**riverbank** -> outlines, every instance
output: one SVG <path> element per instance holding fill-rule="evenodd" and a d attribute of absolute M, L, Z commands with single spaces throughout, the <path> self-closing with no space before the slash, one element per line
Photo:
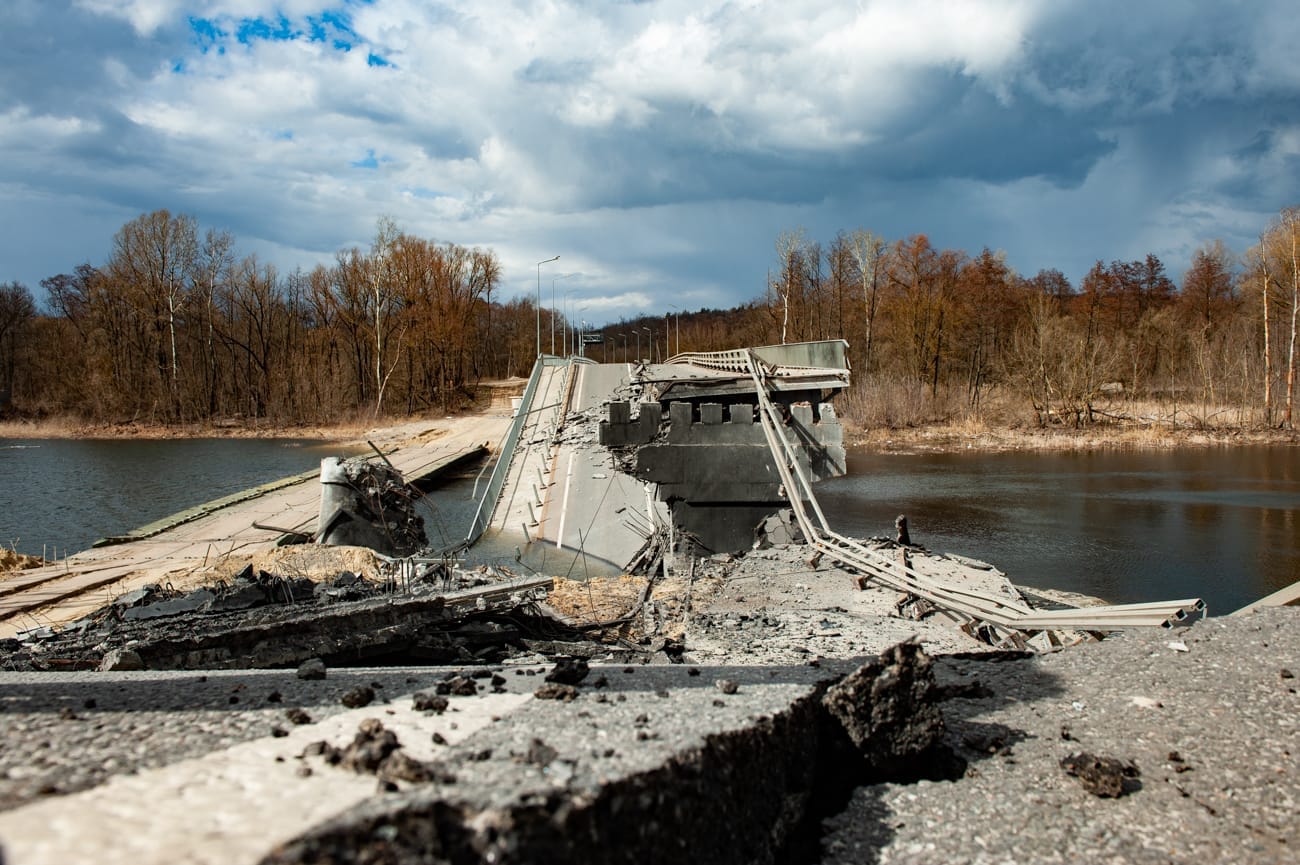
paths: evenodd
<path fill-rule="evenodd" d="M 890 453 L 921 453 L 1041 451 L 1046 452 L 1084 451 L 1110 449 L 1171 449 L 1268 445 L 1300 445 L 1300 435 L 1296 431 L 1267 428 L 1247 429 L 1202 429 L 1120 425 L 1096 425 L 1081 429 L 999 428 L 973 422 L 941 423 L 901 428 L 864 428 L 842 418 L 846 431 L 846 445 Z"/>

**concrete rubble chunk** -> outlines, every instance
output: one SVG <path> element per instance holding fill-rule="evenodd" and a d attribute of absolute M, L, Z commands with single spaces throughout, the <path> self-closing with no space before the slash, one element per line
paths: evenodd
<path fill-rule="evenodd" d="M 326 665 L 320 658 L 310 658 L 302 663 L 297 670 L 297 678 L 304 680 L 322 680 L 326 678 Z"/>
<path fill-rule="evenodd" d="M 876 660 L 868 662 L 828 690 L 822 704 L 838 722 L 869 765 L 887 773 L 903 769 L 907 763 L 938 745 L 944 732 L 944 722 L 934 693 L 935 683 L 931 660 L 919 643 L 908 641 L 887 649 Z"/>
<path fill-rule="evenodd" d="M 102 672 L 123 671 L 137 671 L 145 669 L 143 661 L 138 653 L 130 649 L 121 648 L 112 650 L 105 654 L 99 668 Z"/>
<path fill-rule="evenodd" d="M 1141 788 L 1136 779 L 1140 777 L 1140 771 L 1134 763 L 1107 756 L 1098 756 L 1084 751 L 1062 758 L 1060 764 L 1067 774 L 1077 778 L 1087 792 L 1101 798 L 1117 798 Z"/>

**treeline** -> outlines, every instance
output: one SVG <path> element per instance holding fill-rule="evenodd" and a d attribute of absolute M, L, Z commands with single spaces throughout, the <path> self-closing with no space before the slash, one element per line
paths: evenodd
<path fill-rule="evenodd" d="M 1057 269 L 1022 277 L 996 252 L 937 249 L 924 234 L 891 241 L 865 230 L 840 232 L 825 245 L 796 230 L 780 236 L 764 294 L 739 308 L 683 311 L 666 302 L 667 314 L 607 324 L 584 353 L 597 360 L 663 359 L 680 351 L 707 351 L 770 343 L 839 338 L 848 340 L 854 383 L 846 408 L 867 424 L 892 426 L 967 418 L 1080 426 L 1119 415 L 1213 426 L 1293 426 L 1300 281 L 1300 208 L 1290 208 L 1265 227 L 1258 245 L 1239 257 L 1217 241 L 1198 248 L 1179 284 L 1157 257 L 1096 263 L 1076 287 Z M 252 256 L 236 258 L 232 236 L 162 210 L 135 218 L 116 234 L 109 262 L 42 280 L 50 307 L 39 311 L 26 286 L 0 284 L 0 411 L 77 416 L 96 421 L 194 422 L 235 416 L 286 423 L 453 408 L 472 400 L 479 380 L 528 375 L 541 339 L 554 332 L 563 346 L 578 344 L 571 325 L 528 299 L 496 300 L 502 270 L 494 252 L 414 238 L 382 219 L 368 249 L 340 249 L 332 266 L 283 274 Z"/>
<path fill-rule="evenodd" d="M 752 344 L 843 338 L 848 341 L 854 382 L 848 405 L 860 421 L 888 426 L 987 417 L 1010 424 L 1025 416 L 1038 424 L 1084 425 L 1116 416 L 1208 426 L 1293 425 L 1300 279 L 1300 208 L 1286 209 L 1261 235 L 1260 244 L 1239 257 L 1215 240 L 1196 250 L 1179 286 L 1154 254 L 1135 261 L 1097 262 L 1076 287 L 1057 269 L 1025 277 L 1014 272 L 1002 254 L 986 249 L 973 256 L 961 250 L 936 248 L 924 234 L 890 242 L 868 231 L 841 232 L 824 245 L 795 230 L 779 237 L 765 295 L 741 309 L 682 314 L 680 320 L 640 319 L 611 326 L 615 355 L 626 355 L 629 334 L 655 335 L 654 352 L 676 351 L 678 339 L 685 350 L 709 350 Z"/>
<path fill-rule="evenodd" d="M 194 218 L 159 210 L 130 221 L 116 234 L 108 262 L 41 280 L 49 298 L 49 313 L 39 314 L 27 287 L 12 283 L 0 287 L 0 404 L 28 415 L 74 415 L 93 421 L 193 422 L 232 416 L 286 422 L 335 420 L 359 413 L 410 413 L 433 407 L 448 409 L 469 400 L 479 379 L 528 373 L 534 357 L 534 308 L 529 304 L 496 302 L 501 265 L 493 252 L 415 238 L 382 219 L 369 249 L 340 249 L 332 266 L 284 274 L 253 256 L 237 257 L 229 232 L 200 230 Z"/>

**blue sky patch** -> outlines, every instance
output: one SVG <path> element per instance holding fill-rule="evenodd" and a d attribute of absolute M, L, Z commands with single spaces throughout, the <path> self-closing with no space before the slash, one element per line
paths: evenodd
<path fill-rule="evenodd" d="M 350 163 L 351 167 L 369 169 L 377 169 L 379 164 L 373 149 L 368 149 L 367 154 L 364 158 Z"/>
<path fill-rule="evenodd" d="M 289 41 L 295 39 L 300 34 L 293 29 L 287 17 L 281 15 L 274 21 L 270 21 L 264 18 L 246 18 L 241 20 L 238 29 L 236 38 L 242 44 L 248 44 L 255 40 L 282 41 Z"/>
<path fill-rule="evenodd" d="M 213 20 L 195 17 L 189 17 L 188 22 L 193 34 L 192 41 L 204 55 L 214 47 L 220 48 L 219 43 L 226 38 L 227 34 Z"/>
<path fill-rule="evenodd" d="M 392 63 L 378 54 L 372 52 L 368 54 L 367 65 L 371 67 L 392 67 Z"/>

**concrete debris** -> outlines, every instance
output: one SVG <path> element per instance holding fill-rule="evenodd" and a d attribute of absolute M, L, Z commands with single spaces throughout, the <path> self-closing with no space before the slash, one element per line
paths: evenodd
<path fill-rule="evenodd" d="M 421 494 L 407 484 L 398 470 L 385 463 L 377 463 L 358 457 L 348 459 L 328 458 L 322 461 L 320 478 L 322 490 L 320 515 L 316 537 L 318 544 L 368 547 L 389 556 L 407 556 L 428 546 L 423 520 L 415 505 Z"/>
<path fill-rule="evenodd" d="M 527 651 L 526 638 L 572 634 L 535 604 L 552 583 L 551 578 L 515 578 L 447 569 L 424 581 L 416 580 L 400 591 L 395 583 L 375 584 L 348 574 L 340 587 L 352 601 L 312 591 L 317 584 L 306 578 L 283 578 L 262 572 L 252 584 L 241 580 L 164 601 L 127 608 L 126 613 L 183 601 L 184 611 L 168 608 L 167 614 L 128 618 L 113 603 L 72 627 L 30 636 L 4 659 L 11 669 L 98 669 L 114 650 L 129 648 L 144 669 L 248 668 L 305 665 L 305 674 L 324 675 L 308 662 L 312 659 L 335 666 L 394 657 L 418 658 L 428 662 L 489 662 Z M 262 600 L 252 607 L 237 602 L 228 609 L 217 607 L 227 597 L 245 597 L 255 591 Z M 148 593 L 139 600 L 153 599 L 158 593 Z"/>
<path fill-rule="evenodd" d="M 576 685 L 588 676 L 589 670 L 588 662 L 583 658 L 562 657 L 557 659 L 556 665 L 545 677 L 546 681 L 564 685 Z"/>
<path fill-rule="evenodd" d="M 828 691 L 823 702 L 830 714 L 836 718 L 863 757 L 884 773 L 893 773 L 904 769 L 921 755 L 933 749 L 943 736 L 944 722 L 933 693 L 935 682 L 930 659 L 917 642 L 906 642 L 885 650 L 878 659 L 867 663 Z"/>
<path fill-rule="evenodd" d="M 342 749 L 324 741 L 317 741 L 303 751 L 302 758 L 320 756 L 326 764 L 338 766 L 359 774 L 372 774 L 388 784 L 403 782 L 411 784 L 424 784 L 436 781 L 444 784 L 455 783 L 455 777 L 438 765 L 413 759 L 401 750 L 402 746 L 394 732 L 385 728 L 379 720 L 371 718 L 361 722 L 352 741 Z"/>
<path fill-rule="evenodd" d="M 304 680 L 322 680 L 326 678 L 327 672 L 325 663 L 320 658 L 309 658 L 300 665 L 297 671 L 297 678 Z"/>
<path fill-rule="evenodd" d="M 105 654 L 99 667 L 101 671 L 111 672 L 122 671 L 136 671 L 144 669 L 144 664 L 139 654 L 131 649 L 118 648 L 111 650 Z"/>
<path fill-rule="evenodd" d="M 1087 792 L 1102 798 L 1117 798 L 1140 789 L 1140 771 L 1134 763 L 1107 756 L 1097 756 L 1087 752 L 1081 752 L 1062 757 L 1060 764 L 1067 774 L 1077 778 Z"/>

